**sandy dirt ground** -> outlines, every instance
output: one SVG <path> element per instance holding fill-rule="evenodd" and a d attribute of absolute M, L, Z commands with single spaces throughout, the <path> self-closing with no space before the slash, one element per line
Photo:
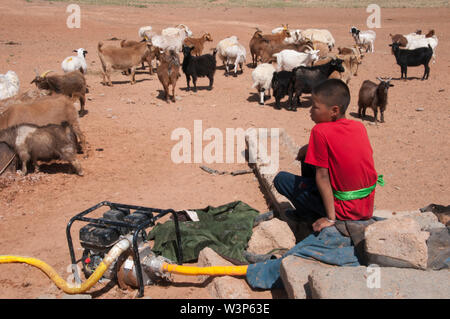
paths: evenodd
<path fill-rule="evenodd" d="M 200 169 L 200 163 L 175 164 L 171 159 L 171 149 L 178 142 L 170 139 L 175 128 L 186 128 L 193 134 L 194 120 L 202 120 L 202 129 L 219 128 L 225 134 L 226 128 L 284 128 L 299 146 L 307 143 L 310 131 L 314 124 L 310 119 L 308 97 L 303 98 L 307 107 L 299 108 L 296 113 L 285 110 L 275 110 L 273 97 L 263 107 L 259 106 L 256 91 L 252 89 L 251 68 L 246 67 L 238 77 L 225 77 L 223 68 L 217 69 L 213 91 L 206 90 L 207 78 L 199 78 L 199 92 L 187 92 L 184 74 L 178 81 L 176 93 L 179 98 L 175 103 L 166 104 L 161 98 L 162 87 L 156 76 L 141 72 L 136 75 L 137 83 L 130 86 L 129 78 L 118 73 L 113 74 L 114 87 L 101 86 L 100 63 L 97 53 L 98 40 L 118 46 L 119 42 L 107 41 L 112 38 L 137 40 L 138 27 L 150 24 L 156 31 L 181 23 L 187 24 L 196 36 L 209 31 L 215 41 L 206 43 L 206 52 L 224 38 L 235 34 L 246 47 L 257 26 L 266 33 L 285 22 L 292 28 L 327 28 L 333 33 L 338 47 L 354 44 L 348 30 L 354 25 L 364 29 L 368 14 L 363 9 L 334 9 L 178 8 L 159 6 L 134 8 L 81 5 L 81 29 L 66 28 L 66 3 L 11 1 L 0 0 L 0 74 L 13 69 L 20 78 L 22 91 L 30 89 L 35 67 L 41 72 L 51 69 L 61 72 L 60 62 L 79 46 L 87 49 L 89 97 L 86 107 L 89 113 L 79 120 L 91 149 L 89 158 L 79 157 L 85 173 L 83 178 L 71 174 L 67 165 L 42 165 L 42 172 L 24 177 L 4 178 L 0 179 L 0 255 L 20 255 L 38 258 L 53 266 L 62 277 L 67 278 L 70 261 L 65 231 L 69 219 L 76 214 L 104 200 L 134 205 L 177 210 L 217 206 L 237 200 L 241 200 L 263 213 L 269 209 L 253 174 L 213 176 Z M 376 81 L 377 76 L 394 77 L 384 122 L 376 127 L 370 120 L 364 122 L 371 140 L 377 171 L 384 176 L 386 185 L 377 189 L 375 209 L 412 210 L 432 203 L 449 204 L 449 102 L 450 40 L 448 36 L 450 9 L 381 9 L 381 28 L 376 30 L 375 54 L 366 54 L 358 75 L 349 82 L 352 98 L 347 117 L 356 120 L 358 90 L 365 79 Z M 389 50 L 389 33 L 409 33 L 419 28 L 423 30 L 435 29 L 439 40 L 436 63 L 432 64 L 429 81 L 420 81 L 424 67 L 408 68 L 408 74 L 413 79 L 400 81 L 400 70 Z M 47 295 L 62 297 L 61 293 L 43 273 L 29 265 L 0 265 L 0 298 L 35 298 Z M 173 284 L 145 287 L 145 295 L 150 298 L 210 298 L 204 283 L 193 277 L 175 276 Z M 91 290 L 95 298 L 135 298 L 136 291 L 124 291 L 99 284 Z M 249 168 L 246 163 L 202 163 L 214 169 L 230 171 Z M 283 298 L 283 292 L 252 291 L 252 298 Z M 77 246 L 76 254 L 81 257 L 81 249 Z M 12 40 L 19 45 L 6 45 Z M 77 227 L 72 234 L 77 239 Z M 246 62 L 252 62 L 249 53 Z"/>

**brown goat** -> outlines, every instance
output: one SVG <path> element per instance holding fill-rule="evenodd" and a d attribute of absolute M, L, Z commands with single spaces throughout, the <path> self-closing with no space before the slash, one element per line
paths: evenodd
<path fill-rule="evenodd" d="M 71 98 L 79 99 L 81 107 L 79 113 L 80 116 L 84 116 L 87 112 L 85 109 L 85 95 L 87 91 L 86 81 L 84 76 L 81 71 L 76 70 L 62 75 L 47 75 L 50 71 L 45 72 L 41 75 L 37 75 L 32 81 L 31 83 L 35 83 L 37 88 L 41 90 L 47 90 L 52 93 L 56 93 L 65 95 Z"/>
<path fill-rule="evenodd" d="M 256 67 L 258 60 L 259 59 L 264 48 L 268 46 L 270 41 L 262 37 L 262 31 L 258 29 L 254 34 L 251 39 L 249 43 L 250 52 L 252 57 L 252 63 L 253 67 Z"/>
<path fill-rule="evenodd" d="M 273 50 L 269 48 L 270 45 L 274 46 L 279 45 L 283 45 L 283 42 L 286 37 L 290 37 L 290 34 L 286 27 L 279 33 L 273 34 L 263 34 L 261 30 L 257 29 L 250 41 L 249 45 L 250 51 L 252 57 L 252 61 L 253 67 L 256 67 L 259 58 L 263 63 L 267 63 L 268 60 L 272 59 L 272 54 L 279 52 L 279 51 L 274 52 L 270 54 Z M 262 55 L 265 56 L 263 61 Z"/>
<path fill-rule="evenodd" d="M 151 75 L 153 74 L 153 70 L 152 61 L 156 59 L 156 51 L 160 49 L 153 46 L 151 46 L 149 50 L 142 58 L 142 69 L 145 69 L 145 64 L 143 63 L 147 62 L 149 65 L 149 74 Z M 121 48 L 126 47 L 132 47 L 138 45 L 142 42 L 145 42 L 145 40 L 140 41 L 128 40 L 122 40 L 120 43 Z M 131 73 L 130 70 L 129 70 L 125 72 L 127 76 Z"/>
<path fill-rule="evenodd" d="M 180 75 L 180 62 L 179 55 L 173 50 L 171 50 L 167 53 L 160 53 L 159 56 L 160 65 L 158 66 L 157 71 L 158 78 L 163 86 L 165 95 L 164 97 L 167 103 L 169 103 L 169 86 L 172 85 L 172 96 L 171 100 L 176 103 L 175 92 L 176 83 Z"/>
<path fill-rule="evenodd" d="M 378 109 L 380 109 L 380 121 L 384 123 L 384 112 L 386 108 L 388 99 L 387 96 L 389 87 L 395 86 L 392 84 L 390 84 L 391 78 L 386 79 L 382 78 L 377 78 L 380 82 L 378 85 L 370 80 L 365 80 L 362 84 L 359 92 L 358 107 L 358 114 L 361 119 L 364 120 L 367 106 L 368 107 L 372 108 L 374 113 L 374 120 L 377 125 L 377 117 Z"/>
<path fill-rule="evenodd" d="M 202 37 L 198 38 L 193 38 L 189 37 L 184 40 L 184 44 L 188 46 L 193 47 L 193 49 L 191 52 L 192 55 L 198 56 L 202 55 L 202 54 L 204 47 L 204 43 L 207 41 L 212 42 L 213 40 L 210 34 L 211 33 L 204 33 Z"/>
<path fill-rule="evenodd" d="M 391 40 L 392 38 L 392 43 L 394 43 L 396 42 L 400 44 L 400 47 L 406 47 L 408 43 L 407 39 L 402 35 L 400 34 L 396 34 L 394 35 L 390 34 Z"/>
<path fill-rule="evenodd" d="M 0 113 L 2 113 L 8 107 L 11 105 L 24 103 L 44 96 L 48 96 L 52 94 L 49 91 L 45 90 L 40 90 L 36 88 L 33 88 L 28 90 L 13 97 L 6 99 L 0 101 Z"/>
<path fill-rule="evenodd" d="M 38 126 L 43 126 L 49 124 L 59 124 L 63 122 L 68 122 L 71 126 L 80 144 L 82 150 L 86 151 L 86 142 L 85 137 L 80 128 L 78 115 L 72 100 L 65 96 L 60 94 L 55 94 L 51 96 L 41 97 L 32 101 L 19 104 L 12 105 L 0 114 L 0 130 L 2 130 L 12 126 L 25 123 L 34 124 Z"/>
<path fill-rule="evenodd" d="M 149 56 L 149 52 L 152 46 L 146 42 L 141 42 L 134 46 L 120 48 L 109 46 L 103 47 L 101 40 L 98 44 L 98 53 L 102 66 L 102 73 L 103 79 L 102 83 L 111 86 L 113 85 L 110 78 L 111 69 L 126 71 L 131 70 L 131 83 L 132 85 L 136 83 L 135 78 L 135 74 L 136 66 L 140 64 L 145 56 Z"/>
<path fill-rule="evenodd" d="M 47 160 L 58 159 L 70 162 L 75 169 L 77 174 L 83 176 L 82 168 L 76 158 L 77 142 L 73 131 L 71 127 L 66 121 L 60 125 L 50 124 L 42 127 L 32 124 L 19 124 L 0 131 L 0 142 L 3 142 L 13 149 L 18 156 L 22 165 L 22 174 L 27 175 L 27 163 L 31 160 L 37 172 L 39 170 L 37 160 Z"/>

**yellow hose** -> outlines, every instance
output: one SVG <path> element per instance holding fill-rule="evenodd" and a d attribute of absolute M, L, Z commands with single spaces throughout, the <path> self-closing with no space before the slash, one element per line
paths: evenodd
<path fill-rule="evenodd" d="M 201 275 L 219 276 L 223 275 L 236 276 L 241 276 L 246 275 L 247 270 L 248 266 L 247 265 L 241 266 L 220 266 L 202 267 L 186 266 L 182 266 L 174 264 L 163 263 L 162 270 L 166 272 L 174 273 L 186 275 L 194 275 L 192 276 Z"/>
<path fill-rule="evenodd" d="M 11 263 L 25 263 L 40 269 L 42 271 L 54 282 L 56 286 L 68 294 L 79 294 L 87 291 L 96 283 L 100 280 L 104 273 L 109 267 L 123 252 L 129 248 L 130 243 L 127 239 L 123 239 L 116 244 L 109 252 L 98 266 L 95 271 L 83 284 L 74 287 L 74 285 L 68 283 L 58 275 L 54 269 L 46 263 L 35 258 L 28 257 L 12 256 L 4 255 L 0 256 L 0 264 Z"/>

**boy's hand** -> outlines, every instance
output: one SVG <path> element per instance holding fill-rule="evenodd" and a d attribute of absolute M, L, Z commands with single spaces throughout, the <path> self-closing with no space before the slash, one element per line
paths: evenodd
<path fill-rule="evenodd" d="M 335 224 L 334 222 L 329 222 L 327 218 L 324 217 L 317 220 L 317 221 L 313 223 L 312 227 L 314 231 L 315 232 L 319 232 L 324 228 L 332 226 L 336 225 Z"/>
<path fill-rule="evenodd" d="M 307 143 L 306 145 L 305 145 L 299 149 L 299 150 L 296 160 L 299 161 L 303 161 L 306 156 L 308 145 Z"/>

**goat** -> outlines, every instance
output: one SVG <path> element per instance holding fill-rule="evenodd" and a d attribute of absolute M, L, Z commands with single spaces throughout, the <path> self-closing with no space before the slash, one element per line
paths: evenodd
<path fill-rule="evenodd" d="M 0 74 L 0 100 L 3 100 L 14 97 L 18 94 L 20 86 L 20 82 L 18 77 L 16 73 L 13 71 L 9 71 L 5 74 Z"/>
<path fill-rule="evenodd" d="M 264 95 L 270 96 L 270 89 L 272 86 L 272 80 L 275 69 L 273 65 L 266 63 L 262 63 L 255 68 L 252 73 L 253 86 L 252 87 L 257 89 L 260 96 L 260 100 L 259 104 L 264 106 Z"/>
<path fill-rule="evenodd" d="M 150 46 L 149 50 L 144 55 L 142 58 L 142 69 L 145 69 L 145 64 L 144 64 L 146 61 L 149 65 L 149 74 L 151 75 L 153 74 L 153 70 L 152 61 L 157 58 L 156 57 L 156 51 L 159 49 L 153 46 Z M 145 42 L 146 40 L 137 41 L 131 40 L 125 40 L 125 39 L 120 42 L 120 46 L 123 48 L 124 47 L 133 47 L 139 45 L 141 42 Z M 128 70 L 127 74 L 131 74 L 131 70 Z"/>
<path fill-rule="evenodd" d="M 237 72 L 238 66 L 239 65 L 242 74 L 243 72 L 243 64 L 245 63 L 246 59 L 246 51 L 245 47 L 238 43 L 233 45 L 226 48 L 225 49 L 225 55 L 226 59 L 225 66 L 226 70 L 225 72 L 225 76 L 228 76 L 229 70 L 229 66 L 230 64 L 234 64 L 234 74 L 235 78 L 237 76 Z"/>
<path fill-rule="evenodd" d="M 132 85 L 136 83 L 135 78 L 135 74 L 136 66 L 139 65 L 144 57 L 148 57 L 151 45 L 146 42 L 141 42 L 135 46 L 119 48 L 110 46 L 104 47 L 101 41 L 98 44 L 98 53 L 102 66 L 102 73 L 103 79 L 102 84 L 110 86 L 113 86 L 110 77 L 111 69 L 126 71 L 131 70 L 131 83 Z"/>
<path fill-rule="evenodd" d="M 280 102 L 283 97 L 289 94 L 289 93 L 291 89 L 293 72 L 291 71 L 282 71 L 278 72 L 274 72 L 273 75 L 271 85 L 273 91 L 273 95 L 275 99 L 275 108 L 279 110 L 280 108 L 281 110 Z"/>
<path fill-rule="evenodd" d="M 163 50 L 175 50 L 178 52 L 182 52 L 183 43 L 186 38 L 192 36 L 192 32 L 187 27 L 183 25 L 179 25 L 178 27 L 164 29 L 160 35 L 156 34 L 151 36 L 151 44 Z"/>
<path fill-rule="evenodd" d="M 217 47 L 216 45 L 217 55 L 222 62 L 224 67 L 226 68 L 226 64 L 227 58 L 226 49 L 231 46 L 233 46 L 239 44 L 238 37 L 236 36 L 230 36 L 218 42 Z"/>
<path fill-rule="evenodd" d="M 249 43 L 250 52 L 252 59 L 252 67 L 256 67 L 258 60 L 258 59 L 261 55 L 261 53 L 265 47 L 269 44 L 270 41 L 262 37 L 262 31 L 258 29 L 253 35 Z"/>
<path fill-rule="evenodd" d="M 138 35 L 139 37 L 148 41 L 151 37 L 152 31 L 152 27 L 150 26 L 142 26 L 144 27 L 140 27 L 140 29 L 138 31 Z"/>
<path fill-rule="evenodd" d="M 77 53 L 77 56 L 71 56 L 66 58 L 62 61 L 61 66 L 62 68 L 65 73 L 71 72 L 76 70 L 80 70 L 83 74 L 86 74 L 87 70 L 87 64 L 85 58 L 88 51 L 82 48 L 77 49 L 79 50 L 74 50 L 72 51 Z"/>
<path fill-rule="evenodd" d="M 192 37 L 193 33 L 192 32 L 186 25 L 182 24 L 179 24 L 175 27 L 170 27 L 166 28 L 161 31 L 161 35 L 166 36 L 172 36 L 180 34 L 180 30 L 186 37 Z"/>
<path fill-rule="evenodd" d="M 288 109 L 296 112 L 296 107 L 293 103 L 293 98 L 296 103 L 301 105 L 300 98 L 302 93 L 311 93 L 313 88 L 314 87 L 324 81 L 328 79 L 329 77 L 334 71 L 343 72 L 345 71 L 342 65 L 343 60 L 338 58 L 334 58 L 327 63 L 322 65 L 307 67 L 300 66 L 293 69 L 292 82 L 290 86 L 289 95 L 289 104 Z"/>
<path fill-rule="evenodd" d="M 0 113 L 0 130 L 2 130 L 12 126 L 25 123 L 34 124 L 38 126 L 43 126 L 49 124 L 59 124 L 62 122 L 68 122 L 72 128 L 79 142 L 82 151 L 86 150 L 86 142 L 85 137 L 80 128 L 78 115 L 73 103 L 68 97 L 60 94 L 53 94 L 55 95 L 40 97 L 30 101 L 12 105 L 7 108 L 3 113 Z"/>
<path fill-rule="evenodd" d="M 317 60 L 319 51 L 317 50 L 312 50 L 306 53 L 300 52 L 293 50 L 282 50 L 282 51 L 273 55 L 277 60 L 277 67 L 278 67 L 277 71 L 283 70 L 288 71 L 292 71 L 292 69 L 301 65 L 304 66 L 311 66 L 313 62 Z"/>
<path fill-rule="evenodd" d="M 350 30 L 350 32 L 355 41 L 356 44 L 360 46 L 365 46 L 366 48 L 366 52 L 374 52 L 374 43 L 376 38 L 376 34 L 374 30 L 361 31 L 355 27 L 353 26 Z"/>
<path fill-rule="evenodd" d="M 262 54 L 270 44 L 274 45 L 279 44 L 283 44 L 284 39 L 290 37 L 290 34 L 286 27 L 281 32 L 274 34 L 263 34 L 261 30 L 257 29 L 250 41 L 249 45 L 252 58 L 252 63 L 253 67 L 256 67 L 258 60 L 262 55 Z M 280 51 L 272 52 L 268 55 L 271 59 L 273 54 Z M 269 61 L 261 61 L 264 63 L 268 63 Z"/>
<path fill-rule="evenodd" d="M 80 117 L 84 116 L 87 112 L 85 109 L 85 95 L 87 91 L 86 81 L 84 76 L 81 71 L 76 70 L 71 72 L 60 75 L 47 75 L 50 71 L 45 72 L 41 75 L 37 75 L 30 84 L 35 83 L 36 87 L 41 90 L 47 90 L 52 93 L 56 93 L 65 95 L 71 98 L 75 98 L 79 99 L 81 107 L 79 113 Z"/>
<path fill-rule="evenodd" d="M 356 56 L 352 54 L 353 55 L 340 55 L 330 56 L 324 59 L 322 59 L 314 63 L 315 66 L 325 64 L 329 62 L 333 58 L 338 58 L 343 60 L 342 66 L 345 70 L 343 72 L 333 71 L 329 77 L 329 79 L 339 79 L 348 84 L 352 77 L 357 75 L 358 68 L 361 63 Z"/>
<path fill-rule="evenodd" d="M 392 40 L 392 43 L 397 42 L 399 42 L 401 47 L 408 49 L 412 49 L 411 48 L 407 48 L 409 42 L 411 42 L 418 39 L 430 38 L 436 35 L 434 30 L 430 30 L 426 35 L 422 34 L 421 30 L 419 30 L 414 33 L 406 34 L 407 35 L 397 34 L 389 34 Z"/>
<path fill-rule="evenodd" d="M 388 44 L 392 47 L 392 52 L 395 57 L 397 63 L 401 68 L 401 79 L 407 80 L 407 66 L 415 66 L 424 65 L 424 74 L 421 80 L 428 79 L 430 70 L 429 63 L 433 54 L 433 50 L 429 44 L 427 48 L 419 48 L 412 50 L 404 50 L 399 48 L 399 43 Z"/>
<path fill-rule="evenodd" d="M 275 59 L 274 54 L 278 53 L 284 50 L 293 50 L 299 52 L 304 52 L 313 50 L 313 44 L 310 40 L 305 42 L 299 42 L 294 44 L 278 43 L 269 43 L 261 48 L 260 59 L 262 63 L 269 63 L 276 62 L 276 57 Z"/>
<path fill-rule="evenodd" d="M 406 35 L 396 34 L 394 35 L 390 34 L 391 40 L 392 38 L 392 43 L 399 43 L 399 46 L 405 49 L 409 50 L 413 50 L 418 48 L 427 47 L 430 45 L 433 50 L 433 64 L 436 60 L 436 56 L 435 51 L 438 44 L 438 39 L 435 34 L 435 30 L 431 30 L 425 35 L 415 33 L 411 33 Z"/>
<path fill-rule="evenodd" d="M 301 31 L 301 37 L 299 40 L 319 41 L 320 42 L 326 43 L 330 51 L 332 50 L 335 45 L 335 40 L 330 31 L 325 29 L 307 29 Z"/>
<path fill-rule="evenodd" d="M 358 115 L 363 121 L 366 114 L 366 108 L 369 107 L 373 109 L 375 122 L 377 125 L 377 117 L 378 109 L 380 109 L 380 122 L 384 123 L 384 112 L 386 108 L 387 104 L 387 96 L 389 87 L 395 86 L 389 82 L 393 79 L 388 77 L 387 79 L 378 77 L 377 79 L 381 82 L 378 85 L 370 80 L 365 80 L 362 84 L 359 92 L 358 107 Z"/>
<path fill-rule="evenodd" d="M 175 89 L 176 83 L 180 75 L 180 62 L 178 54 L 173 50 L 168 53 L 169 54 L 164 53 L 160 53 L 159 58 L 160 64 L 157 69 L 158 78 L 163 86 L 165 95 L 165 99 L 168 104 L 169 102 L 169 86 L 172 85 L 172 101 L 174 102 L 176 101 L 175 94 Z"/>
<path fill-rule="evenodd" d="M 364 56 L 364 53 L 363 55 L 360 48 L 358 45 L 354 45 L 351 47 L 338 47 L 338 54 L 341 55 L 352 55 L 356 57 L 356 60 L 358 64 L 361 64 Z"/>
<path fill-rule="evenodd" d="M 198 77 L 208 77 L 209 81 L 209 85 L 208 90 L 212 90 L 214 80 L 214 76 L 216 69 L 216 56 L 217 50 L 213 49 L 213 54 L 206 54 L 196 57 L 191 55 L 192 47 L 184 46 L 183 51 L 184 57 L 182 65 L 182 69 L 186 77 L 187 85 L 187 90 L 190 91 L 190 80 L 191 76 L 194 86 L 193 92 L 196 92 L 197 90 L 196 82 Z"/>
<path fill-rule="evenodd" d="M 290 36 L 285 38 L 283 41 L 284 43 L 289 44 L 293 44 L 298 42 L 301 38 L 301 31 L 303 31 L 299 29 L 295 29 L 293 30 L 289 30 Z M 282 32 L 288 25 L 284 26 L 284 25 L 281 27 L 279 27 L 272 30 L 272 34 L 274 34 Z"/>
<path fill-rule="evenodd" d="M 43 96 L 47 96 L 50 95 L 50 92 L 46 90 L 40 90 L 36 88 L 32 88 L 13 97 L 3 100 L 0 101 L 0 113 L 4 111 L 5 109 L 11 105 L 23 103 L 36 99 Z"/>
<path fill-rule="evenodd" d="M 202 37 L 198 38 L 193 38 L 189 37 L 184 40 L 184 45 L 191 46 L 193 47 L 192 54 L 196 56 L 200 56 L 202 54 L 204 47 L 204 43 L 207 41 L 212 42 L 213 40 L 210 34 L 211 33 L 204 33 Z"/>
<path fill-rule="evenodd" d="M 70 125 L 66 122 L 62 122 L 61 125 L 51 124 L 42 127 L 32 124 L 19 124 L 0 131 L 0 142 L 6 143 L 18 156 L 22 165 L 22 175 L 27 175 L 27 162 L 31 161 L 37 172 L 40 170 L 37 164 L 37 160 L 47 160 L 58 159 L 70 162 L 78 175 L 82 176 L 83 172 L 81 166 L 76 158 L 77 142 L 73 131 Z"/>

